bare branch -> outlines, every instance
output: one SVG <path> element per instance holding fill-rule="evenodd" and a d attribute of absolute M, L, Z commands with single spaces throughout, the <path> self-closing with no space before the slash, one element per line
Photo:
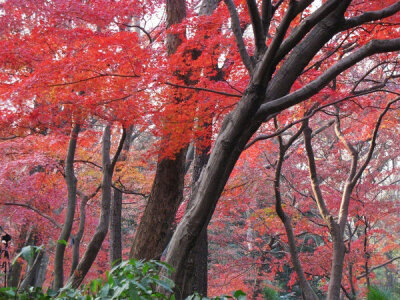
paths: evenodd
<path fill-rule="evenodd" d="M 225 96 L 235 97 L 240 98 L 242 97 L 242 95 L 223 92 L 210 89 L 198 87 L 189 86 L 176 84 L 169 82 L 164 82 L 164 84 L 179 88 L 192 89 L 192 90 L 203 91 L 217 94 Z"/>
<path fill-rule="evenodd" d="M 331 216 L 326 206 L 319 184 L 316 168 L 314 153 L 312 147 L 311 141 L 312 137 L 312 131 L 308 125 L 308 120 L 305 120 L 304 139 L 308 162 L 309 162 L 309 172 L 312 185 L 313 192 L 320 212 L 322 217 L 323 217 L 327 224 L 331 224 Z"/>
<path fill-rule="evenodd" d="M 153 40 L 150 34 L 146 29 L 139 25 L 132 25 L 124 23 L 122 23 L 114 22 L 118 25 L 120 25 L 130 28 L 137 28 L 143 32 L 147 37 L 149 40 L 150 45 L 153 41 Z"/>
<path fill-rule="evenodd" d="M 234 34 L 237 44 L 240 56 L 245 66 L 251 75 L 252 71 L 253 73 L 254 66 L 248 53 L 243 40 L 239 17 L 235 6 L 232 0 L 224 0 L 224 1 L 227 6 L 230 13 L 232 26 L 232 30 Z"/>
<path fill-rule="evenodd" d="M 360 168 L 355 176 L 354 176 L 353 180 L 353 184 L 355 184 L 362 174 L 369 163 L 371 159 L 376 145 L 376 141 L 378 134 L 379 129 L 381 125 L 383 118 L 385 115 L 389 110 L 391 105 L 399 101 L 400 97 L 397 98 L 389 102 L 388 103 L 385 108 L 379 116 L 373 131 L 372 137 L 370 145 L 367 156 L 363 164 Z"/>
<path fill-rule="evenodd" d="M 92 165 L 97 168 L 101 169 L 103 168 L 99 165 L 91 161 L 85 160 L 74 160 L 74 163 L 83 163 Z"/>
<path fill-rule="evenodd" d="M 339 74 L 357 63 L 363 59 L 374 54 L 396 51 L 400 50 L 400 38 L 395 39 L 379 40 L 373 40 L 356 51 L 341 60 L 328 69 L 328 70 L 312 82 L 290 94 L 261 105 L 256 114 L 256 119 L 265 119 L 266 116 L 280 111 L 308 99 L 317 93 Z"/>
<path fill-rule="evenodd" d="M 126 128 L 123 128 L 123 130 L 121 138 L 119 143 L 118 148 L 113 158 L 111 165 L 111 172 L 113 172 L 115 166 L 118 159 L 123 148 L 124 143 L 127 135 L 126 132 L 127 132 Z"/>
<path fill-rule="evenodd" d="M 71 85 L 79 83 L 88 81 L 99 78 L 104 77 L 113 77 L 132 78 L 137 78 L 141 76 L 135 75 L 118 74 L 106 73 L 99 73 L 99 75 L 94 76 L 86 78 L 79 80 L 68 82 L 62 83 L 58 83 L 49 85 L 49 87 L 53 87 L 62 86 Z"/>
<path fill-rule="evenodd" d="M 387 261 L 386 262 L 376 266 L 372 268 L 371 267 L 368 273 L 366 273 L 362 274 L 358 276 L 357 275 L 357 280 L 358 280 L 369 275 L 369 274 L 377 269 L 381 268 L 395 261 L 400 259 L 400 256 L 396 256 L 398 257 L 395 257 Z"/>
<path fill-rule="evenodd" d="M 123 189 L 119 188 L 114 184 L 112 184 L 112 186 L 113 188 L 121 193 L 125 194 L 129 194 L 141 196 L 146 199 L 148 198 L 148 195 L 143 193 L 138 192 L 130 190 Z"/>
<path fill-rule="evenodd" d="M 2 203 L 2 205 L 11 206 L 17 206 L 26 208 L 31 210 L 43 217 L 50 221 L 50 222 L 58 228 L 61 229 L 61 225 L 52 218 L 46 214 L 42 212 L 38 209 L 30 205 L 22 203 L 8 202 L 4 202 L 6 203 Z"/>
<path fill-rule="evenodd" d="M 400 11 L 400 2 L 398 1 L 393 4 L 380 10 L 374 11 L 369 11 L 364 13 L 359 16 L 351 18 L 346 20 L 344 27 L 344 29 L 348 29 L 351 28 L 370 22 L 383 19 L 384 18 L 391 16 Z"/>
<path fill-rule="evenodd" d="M 271 0 L 263 0 L 261 10 L 262 27 L 263 27 L 264 36 L 267 36 L 269 30 L 270 24 L 273 14 L 274 10 L 272 5 Z"/>
<path fill-rule="evenodd" d="M 262 81 L 268 82 L 273 72 L 274 66 L 272 63 L 277 52 L 292 21 L 301 10 L 301 6 L 295 1 L 291 0 L 288 8 L 285 14 L 269 47 L 263 57 L 259 67 L 255 71 L 253 78 L 254 85 L 262 84 Z M 312 0 L 306 0 L 301 2 L 301 4 L 307 2 L 312 2 Z"/>
<path fill-rule="evenodd" d="M 250 17 L 251 19 L 254 36 L 256 49 L 256 53 L 260 52 L 261 51 L 266 48 L 265 41 L 265 36 L 266 36 L 263 28 L 263 24 L 258 10 L 257 4 L 255 0 L 246 0 L 249 12 Z"/>
<path fill-rule="evenodd" d="M 331 0 L 328 1 L 300 23 L 293 31 L 290 35 L 282 44 L 276 56 L 275 61 L 278 62 L 292 50 L 294 46 L 296 46 L 316 24 L 328 15 L 332 10 L 341 0 Z"/>

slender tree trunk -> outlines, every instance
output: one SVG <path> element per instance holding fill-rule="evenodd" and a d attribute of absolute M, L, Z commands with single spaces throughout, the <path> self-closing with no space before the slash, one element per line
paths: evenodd
<path fill-rule="evenodd" d="M 80 213 L 79 226 L 78 231 L 74 237 L 73 248 L 72 260 L 71 267 L 70 276 L 72 275 L 76 268 L 79 262 L 80 252 L 80 244 L 84 233 L 86 217 L 86 205 L 88 201 L 89 200 L 87 196 L 83 196 L 81 199 L 80 208 Z"/>
<path fill-rule="evenodd" d="M 102 159 L 102 167 L 103 173 L 102 188 L 101 211 L 98 225 L 94 234 L 85 252 L 76 269 L 68 281 L 68 285 L 70 285 L 74 288 L 76 288 L 80 285 L 93 263 L 98 253 L 107 234 L 109 226 L 109 221 L 111 197 L 112 181 L 113 170 L 116 162 L 122 149 L 126 134 L 125 129 L 121 139 L 120 144 L 112 162 L 110 160 L 111 136 L 111 128 L 109 125 L 105 128 L 103 136 Z"/>
<path fill-rule="evenodd" d="M 113 189 L 113 196 L 111 202 L 110 228 L 110 264 L 112 265 L 121 261 L 122 259 L 122 235 L 121 231 L 122 221 L 122 200 L 123 196 L 122 192 L 116 189 Z M 133 127 L 131 126 L 127 131 L 127 137 L 124 142 L 123 151 L 119 157 L 118 161 L 125 161 L 127 157 L 127 153 L 129 150 L 132 141 L 132 137 Z"/>
<path fill-rule="evenodd" d="M 275 206 L 276 212 L 285 227 L 286 235 L 288 239 L 289 250 L 292 263 L 297 276 L 298 280 L 302 293 L 302 298 L 305 300 L 318 300 L 318 297 L 313 290 L 306 278 L 299 258 L 297 249 L 295 236 L 293 230 L 290 217 L 283 210 L 280 186 L 281 175 L 284 158 L 288 149 L 299 136 L 302 132 L 305 126 L 302 126 L 289 140 L 285 145 L 281 136 L 278 136 L 279 146 L 279 155 L 278 160 L 276 165 L 274 185 L 275 199 Z M 278 127 L 276 123 L 274 124 Z"/>
<path fill-rule="evenodd" d="M 110 241 L 110 262 L 111 266 L 119 263 L 122 259 L 122 236 L 121 232 L 122 220 L 121 222 L 122 216 L 122 196 L 123 196 L 121 192 L 113 188 L 113 195 L 111 203 L 110 226 L 110 233 L 109 237 Z"/>
<path fill-rule="evenodd" d="M 64 277 L 64 270 L 63 265 L 64 259 L 65 245 L 63 241 L 67 242 L 70 236 L 71 231 L 75 212 L 76 200 L 76 196 L 77 180 L 74 173 L 74 161 L 77 142 L 78 136 L 80 129 L 80 124 L 75 124 L 71 132 L 70 140 L 67 155 L 65 167 L 65 176 L 67 184 L 68 194 L 67 212 L 63 226 L 57 242 L 54 261 L 54 279 L 53 288 L 56 290 L 60 289 L 63 285 Z"/>
<path fill-rule="evenodd" d="M 178 152 L 172 159 L 166 158 L 162 158 L 158 163 L 155 177 L 147 205 L 137 230 L 133 244 L 130 253 L 130 258 L 145 259 L 151 259 L 160 258 L 162 253 L 165 248 L 167 239 L 167 234 L 173 222 L 177 209 L 183 198 L 183 188 L 185 169 L 186 147 Z M 186 17 L 185 0 L 167 0 L 166 11 L 167 9 L 167 27 L 179 23 Z M 173 54 L 182 42 L 183 37 L 177 34 L 168 34 L 167 41 L 167 47 L 168 55 Z M 168 142 L 167 137 L 164 137 L 164 141 Z M 181 99 L 176 100 L 181 102 Z"/>
<path fill-rule="evenodd" d="M 262 296 L 262 288 L 261 284 L 264 278 L 263 277 L 263 271 L 264 265 L 267 259 L 267 256 L 268 252 L 266 251 L 262 253 L 260 259 L 259 257 L 260 263 L 260 264 L 257 271 L 253 286 L 252 299 L 260 299 L 256 297 Z"/>
<path fill-rule="evenodd" d="M 367 287 L 370 288 L 369 267 L 369 261 L 370 255 L 368 251 L 368 227 L 369 225 L 366 217 L 365 216 L 364 239 L 364 254 L 365 262 L 364 266 L 365 270 L 367 285 Z"/>

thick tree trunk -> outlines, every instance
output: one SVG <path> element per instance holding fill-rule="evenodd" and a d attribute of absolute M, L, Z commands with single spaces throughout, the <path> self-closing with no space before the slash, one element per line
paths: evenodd
<path fill-rule="evenodd" d="M 143 259 L 159 259 L 166 245 L 167 240 L 167 236 L 175 216 L 177 209 L 183 198 L 183 187 L 186 149 L 182 149 L 175 157 L 175 160 L 167 159 L 163 159 L 158 163 L 155 177 L 150 196 L 142 218 L 139 225 L 130 254 L 130 258 Z"/>
<path fill-rule="evenodd" d="M 261 63 L 257 64 L 251 81 L 237 106 L 225 119 L 212 151 L 207 165 L 201 175 L 198 188 L 194 200 L 195 204 L 185 215 L 176 230 L 171 240 L 167 255 L 166 262 L 172 265 L 176 270 L 173 280 L 181 272 L 185 261 L 189 252 L 194 245 L 197 237 L 201 231 L 208 223 L 213 213 L 218 200 L 235 164 L 248 141 L 267 116 L 277 112 L 273 111 L 264 114 L 260 120 L 255 119 L 256 112 L 265 99 L 270 101 L 286 95 L 294 82 L 314 56 L 337 31 L 344 11 L 348 1 L 343 1 L 328 17 L 315 26 L 305 38 L 295 47 L 266 88 L 268 80 L 267 74 L 272 74 L 272 70 L 265 72 L 266 66 Z"/>
<path fill-rule="evenodd" d="M 155 177 L 147 205 L 137 230 L 133 244 L 130 253 L 130 258 L 145 259 L 156 259 L 160 258 L 162 253 L 165 248 L 167 240 L 167 234 L 173 222 L 177 209 L 183 198 L 183 188 L 185 169 L 186 148 L 179 151 L 172 159 L 166 158 L 162 158 L 158 163 Z M 167 0 L 166 11 L 167 9 L 167 27 L 179 23 L 186 17 L 185 0 Z M 177 34 L 168 34 L 167 41 L 167 47 L 168 55 L 173 54 L 182 42 L 182 36 Z M 168 142 L 165 136 L 164 141 Z"/>
<path fill-rule="evenodd" d="M 184 299 L 195 292 L 199 293 L 200 295 L 207 296 L 207 276 L 208 270 L 207 266 L 208 260 L 208 244 L 207 227 L 204 227 L 200 233 L 193 248 L 188 256 L 184 270 L 181 274 L 181 278 L 176 278 L 176 283 L 181 292 L 177 294 L 177 299 Z M 192 179 L 192 191 L 194 191 L 201 172 L 207 163 L 209 156 L 210 147 L 201 150 L 197 149 L 196 150 Z M 193 205 L 193 198 L 190 197 L 187 208 L 188 211 Z M 211 139 L 212 132 L 211 123 L 208 127 L 210 135 L 207 138 Z"/>
<path fill-rule="evenodd" d="M 340 297 L 341 283 L 343 270 L 345 251 L 345 246 L 341 234 L 336 236 L 331 233 L 333 240 L 333 257 L 331 269 L 329 285 L 328 290 L 327 300 L 338 300 Z"/>
<path fill-rule="evenodd" d="M 54 262 L 54 277 L 53 288 L 56 290 L 60 289 L 63 285 L 64 271 L 63 265 L 64 259 L 65 245 L 63 241 L 67 242 L 70 236 L 71 231 L 75 212 L 76 200 L 76 196 L 77 180 L 74 173 L 74 161 L 78 135 L 80 130 L 80 124 L 75 124 L 71 132 L 70 140 L 67 155 L 65 167 L 65 176 L 67 184 L 68 194 L 67 211 L 64 223 L 60 234 L 58 240 L 56 247 Z"/>

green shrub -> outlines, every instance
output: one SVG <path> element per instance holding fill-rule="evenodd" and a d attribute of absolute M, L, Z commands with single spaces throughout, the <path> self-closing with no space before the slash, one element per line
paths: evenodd
<path fill-rule="evenodd" d="M 268 287 L 265 287 L 262 292 L 263 294 L 264 299 L 269 300 L 278 300 L 279 298 L 278 292 L 272 288 Z"/>
<path fill-rule="evenodd" d="M 367 295 L 367 299 L 370 300 L 390 300 L 394 299 L 393 295 L 389 291 L 377 288 L 378 287 L 370 287 Z"/>
<path fill-rule="evenodd" d="M 128 260 L 130 261 L 124 261 L 114 267 L 108 272 L 105 280 L 97 279 L 93 280 L 88 284 L 79 289 L 73 289 L 67 285 L 58 292 L 49 289 L 46 293 L 40 288 L 35 288 L 31 287 L 26 290 L 18 290 L 14 288 L 0 288 L 0 300 L 7 299 L 29 300 L 33 299 L 44 300 L 50 299 L 67 300 L 89 300 L 112 299 L 129 299 L 136 300 L 163 299 L 174 300 L 173 290 L 174 284 L 172 280 L 160 274 L 161 270 L 165 271 L 169 276 L 173 271 L 172 267 L 162 262 L 152 260 L 146 261 Z M 245 294 L 241 291 L 236 291 L 232 296 L 224 296 L 212 298 L 215 300 L 234 299 L 242 300 L 245 299 Z M 187 298 L 195 300 L 202 300 L 209 299 L 194 295 Z M 165 293 L 157 291 L 162 289 Z"/>

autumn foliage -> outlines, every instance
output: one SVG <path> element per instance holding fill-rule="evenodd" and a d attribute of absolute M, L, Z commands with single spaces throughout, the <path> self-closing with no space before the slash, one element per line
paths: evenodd
<path fill-rule="evenodd" d="M 63 272 L 65 281 L 73 275 L 73 250 L 82 220 L 84 230 L 78 250 L 80 260 L 98 229 L 99 217 L 103 211 L 106 170 L 111 173 L 110 190 L 122 192 L 122 259 L 127 257 L 154 185 L 157 167 L 194 145 L 194 159 L 187 154 L 183 197 L 168 233 L 168 240 L 182 232 L 192 232 L 188 226 L 208 227 L 208 294 L 214 296 L 240 289 L 246 292 L 249 299 L 262 299 L 264 289 L 272 288 L 284 296 L 296 298 L 302 295 L 301 272 L 316 297 L 326 297 L 332 274 L 331 266 L 337 245 L 344 258 L 338 293 L 350 299 L 364 296 L 370 286 L 377 285 L 398 289 L 400 215 L 398 198 L 399 180 L 399 95 L 400 4 L 395 0 L 297 1 L 212 0 L 186 1 L 186 16 L 181 23 L 166 27 L 166 1 L 125 0 L 113 1 L 60 1 L 4 0 L 0 5 L 0 228 L 12 236 L 11 257 L 25 245 L 44 245 L 46 254 L 34 284 L 47 287 L 52 285 L 55 254 L 59 236 L 66 219 L 71 190 L 68 181 L 68 154 L 74 137 L 77 143 L 72 162 L 76 187 L 72 229 L 65 246 Z M 109 252 L 112 247 L 107 236 L 104 240 L 85 280 L 103 276 L 110 267 Z M 312 34 L 320 34 L 326 40 L 309 55 L 306 42 Z M 229 155 L 216 181 L 208 183 L 206 176 L 224 159 L 223 150 Z M 191 219 L 211 191 L 215 192 L 198 221 Z M 110 129 L 110 164 L 105 161 L 105 127 Z M 165 244 L 165 251 L 154 259 L 165 259 L 180 271 L 181 266 L 167 255 L 171 249 Z M 181 42 L 174 53 L 169 53 L 166 40 L 177 36 Z M 213 160 L 203 162 L 200 180 L 194 174 L 201 153 Z M 29 269 L 19 260 L 20 271 L 13 271 L 17 283 Z M 291 243 L 295 246 L 300 268 L 296 269 Z M 216 7 L 210 11 L 202 10 L 208 5 Z M 75 136 L 70 134 L 77 125 L 79 129 Z"/>

